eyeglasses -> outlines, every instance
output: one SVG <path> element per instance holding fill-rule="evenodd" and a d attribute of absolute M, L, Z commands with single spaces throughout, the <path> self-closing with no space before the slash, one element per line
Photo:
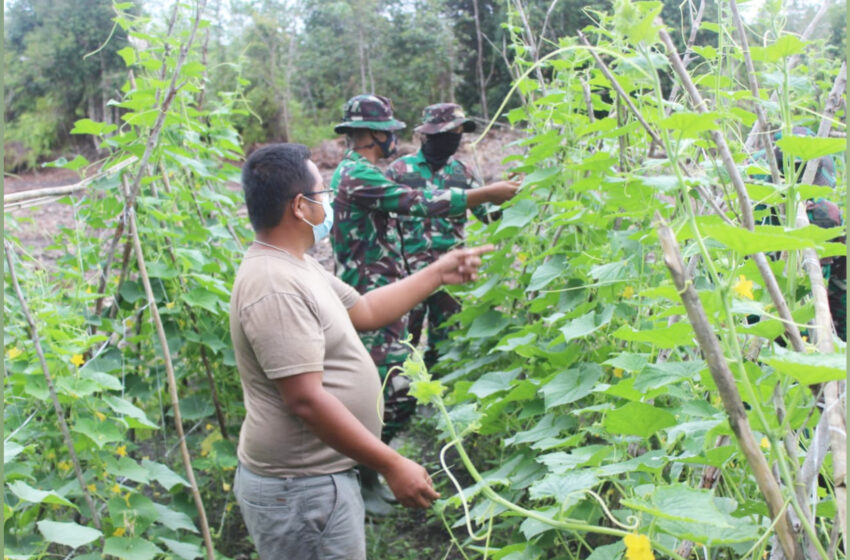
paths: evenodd
<path fill-rule="evenodd" d="M 326 189 L 324 190 L 316 191 L 304 194 L 303 196 L 308 199 L 312 196 L 323 194 L 328 195 L 329 201 L 333 201 L 334 195 L 334 191 L 331 189 Z"/>

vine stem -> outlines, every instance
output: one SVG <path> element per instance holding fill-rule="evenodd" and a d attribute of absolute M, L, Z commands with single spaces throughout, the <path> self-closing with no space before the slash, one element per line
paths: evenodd
<path fill-rule="evenodd" d="M 787 303 L 764 254 L 760 252 L 752 255 L 766 287 L 782 320 L 785 330 L 795 351 L 804 353 L 805 349 L 799 330 L 794 323 Z M 740 172 L 736 165 L 726 140 L 718 130 L 711 130 L 711 136 L 719 151 L 724 165 L 730 176 L 738 198 L 744 227 L 750 231 L 754 230 L 754 221 L 752 207 Z M 662 27 L 659 31 L 659 36 L 668 51 L 668 58 L 688 93 L 696 109 L 700 113 L 707 112 L 706 104 L 686 70 L 667 31 Z"/>
<path fill-rule="evenodd" d="M 39 361 L 58 420 L 61 431 L 72 462 L 78 484 L 91 513 L 93 523 L 97 529 L 101 530 L 101 521 L 92 497 L 85 483 L 82 470 L 62 407 L 59 401 L 41 344 L 40 337 L 36 323 L 30 312 L 29 307 L 18 280 L 12 257 L 14 250 L 10 243 L 5 242 L 5 254 L 11 280 L 18 299 L 21 305 L 21 309 L 27 321 Z M 101 543 L 104 537 L 101 533 Z"/>
<path fill-rule="evenodd" d="M 657 211 L 655 218 L 664 256 L 664 260 L 679 293 L 698 342 L 719 392 L 733 431 L 770 509 L 771 517 L 777 520 L 776 529 L 783 550 L 787 558 L 793 560 L 796 556 L 795 537 L 788 521 L 785 502 L 780 488 L 772 473 L 751 429 L 735 380 L 691 280 L 687 276 L 679 247 L 673 232 Z"/>
<path fill-rule="evenodd" d="M 559 520 L 551 519 L 536 512 L 519 506 L 504 498 L 492 489 L 479 472 L 465 451 L 461 437 L 457 434 L 454 425 L 444 404 L 439 396 L 434 403 L 438 408 L 446 424 L 450 437 L 450 441 L 454 443 L 462 462 L 472 478 L 482 486 L 481 493 L 490 500 L 502 506 L 523 516 L 561 530 L 576 531 L 612 535 L 624 538 L 629 532 L 617 529 L 592 525 L 574 520 Z M 686 560 L 674 551 L 656 541 L 652 541 L 653 546 L 676 560 Z"/>
<path fill-rule="evenodd" d="M 131 207 L 128 213 L 129 229 L 137 259 L 137 263 L 146 296 L 151 312 L 151 317 L 154 321 L 162 352 L 166 370 L 171 401 L 173 409 L 175 426 L 179 440 L 182 458 L 199 517 L 204 542 L 207 554 L 207 560 L 215 560 L 215 553 L 212 543 L 208 521 L 201 496 L 196 482 L 189 452 L 184 435 L 176 378 L 173 367 L 167 338 L 152 289 L 149 277 L 147 273 L 146 264 L 137 225 L 135 212 Z M 121 177 L 127 189 L 126 176 Z"/>

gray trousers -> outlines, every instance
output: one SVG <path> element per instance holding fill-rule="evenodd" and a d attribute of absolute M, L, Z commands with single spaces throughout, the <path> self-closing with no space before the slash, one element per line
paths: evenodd
<path fill-rule="evenodd" d="M 358 477 L 353 469 L 329 475 L 289 478 L 273 478 L 257 475 L 240 464 L 236 471 L 234 490 L 245 523 L 261 560 L 366 560 L 365 545 L 364 509 Z"/>

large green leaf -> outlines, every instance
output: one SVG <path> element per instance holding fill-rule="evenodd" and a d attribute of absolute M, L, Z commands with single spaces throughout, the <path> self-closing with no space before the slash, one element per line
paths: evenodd
<path fill-rule="evenodd" d="M 794 35 L 787 34 L 782 36 L 774 43 L 767 47 L 751 46 L 751 56 L 754 61 L 775 62 L 782 58 L 797 54 L 802 53 L 807 43 L 801 40 Z"/>
<path fill-rule="evenodd" d="M 603 425 L 611 434 L 634 435 L 644 437 L 648 437 L 663 429 L 676 424 L 676 419 L 670 412 L 645 403 L 635 402 L 630 402 L 623 406 L 607 413 Z"/>
<path fill-rule="evenodd" d="M 90 439 L 100 448 L 109 443 L 123 441 L 124 435 L 117 425 L 107 420 L 99 421 L 90 417 L 78 418 L 72 428 L 73 431 L 86 435 Z"/>
<path fill-rule="evenodd" d="M 817 246 L 815 242 L 804 236 L 797 235 L 792 231 L 786 231 L 783 227 L 764 225 L 755 227 L 753 231 L 725 224 L 704 224 L 699 227 L 704 236 L 720 242 L 741 255 L 749 255 L 760 252 L 766 252 L 799 249 Z"/>
<path fill-rule="evenodd" d="M 141 538 L 135 537 L 111 537 L 106 539 L 105 546 L 103 550 L 104 554 L 115 556 L 122 560 L 150 560 L 163 551 L 153 544 Z"/>
<path fill-rule="evenodd" d="M 693 377 L 706 367 L 702 359 L 697 361 L 679 362 L 664 362 L 650 365 L 643 369 L 637 377 L 633 386 L 637 390 L 643 392 Z"/>
<path fill-rule="evenodd" d="M 149 474 L 148 470 L 139 465 L 137 462 L 129 457 L 121 457 L 116 460 L 113 456 L 106 459 L 106 468 L 107 472 L 116 476 L 123 477 L 142 484 L 149 484 Z"/>
<path fill-rule="evenodd" d="M 545 403 L 547 409 L 576 401 L 591 393 L 592 389 L 603 374 L 602 368 L 595 362 L 582 363 L 577 366 L 559 374 L 543 386 L 541 390 L 544 395 Z"/>
<path fill-rule="evenodd" d="M 474 319 L 467 333 L 468 338 L 487 338 L 492 337 L 498 333 L 509 324 L 508 318 L 498 311 L 493 310 L 489 310 Z"/>
<path fill-rule="evenodd" d="M 806 161 L 824 156 L 846 151 L 846 139 L 842 138 L 825 138 L 809 136 L 795 136 L 784 136 L 776 142 L 776 145 L 786 153 L 798 157 Z"/>
<path fill-rule="evenodd" d="M 533 199 L 527 198 L 523 198 L 515 204 L 504 211 L 498 227 L 496 231 L 497 233 L 508 228 L 514 227 L 519 228 L 523 227 L 538 215 L 538 208 L 536 203 Z"/>
<path fill-rule="evenodd" d="M 103 400 L 117 413 L 137 421 L 130 427 L 141 427 L 155 429 L 159 429 L 158 425 L 148 419 L 144 411 L 134 405 L 125 399 L 112 395 L 106 395 Z"/>
<path fill-rule="evenodd" d="M 18 480 L 8 484 L 9 490 L 20 499 L 27 502 L 36 503 L 43 503 L 67 506 L 77 509 L 75 505 L 55 491 L 44 491 L 34 488 L 21 480 Z"/>
<path fill-rule="evenodd" d="M 37 522 L 38 528 L 44 538 L 48 542 L 55 543 L 74 548 L 87 544 L 102 536 L 102 531 L 81 525 L 74 522 L 57 522 L 49 520 L 42 520 Z"/>
<path fill-rule="evenodd" d="M 659 124 L 664 127 L 676 131 L 686 138 L 697 138 L 703 132 L 716 129 L 718 127 L 720 119 L 720 114 L 715 112 L 699 113 L 677 111 L 667 118 L 660 121 Z"/>
<path fill-rule="evenodd" d="M 560 503 L 575 503 L 584 497 L 584 492 L 594 487 L 600 481 L 592 470 L 585 469 L 568 472 L 561 474 L 551 474 L 536 482 L 529 489 L 529 496 L 533 499 L 541 499 L 553 497 Z"/>
<path fill-rule="evenodd" d="M 198 534 L 198 530 L 189 516 L 182 512 L 173 510 L 163 504 L 153 503 L 156 513 L 156 521 L 173 531 L 181 530 L 186 530 Z"/>
<path fill-rule="evenodd" d="M 170 491 L 175 485 L 180 484 L 188 488 L 191 485 L 182 477 L 163 464 L 145 459 L 140 463 L 147 471 L 151 479 L 155 480 L 161 484 L 165 489 Z"/>
<path fill-rule="evenodd" d="M 846 353 L 837 354 L 806 354 L 789 352 L 761 359 L 766 363 L 781 373 L 792 377 L 804 385 L 810 385 L 845 379 L 847 374 L 846 367 L 847 362 Z"/>
<path fill-rule="evenodd" d="M 167 546 L 169 550 L 184 560 L 195 560 L 196 558 L 204 556 L 204 552 L 198 544 L 178 541 L 160 536 L 159 540 Z"/>
<path fill-rule="evenodd" d="M 559 329 L 567 342 L 577 338 L 586 336 L 607 325 L 611 320 L 614 310 L 614 306 L 606 306 L 599 312 L 594 310 L 572 320 Z"/>
<path fill-rule="evenodd" d="M 658 348 L 674 348 L 678 346 L 685 346 L 692 345 L 694 335 L 692 327 L 686 322 L 681 321 L 669 326 L 659 327 L 649 330 L 644 330 L 636 331 L 630 327 L 625 325 L 616 331 L 612 333 L 613 336 L 630 341 L 649 343 Z"/>
<path fill-rule="evenodd" d="M 527 287 L 525 291 L 536 291 L 542 289 L 555 279 L 562 275 L 567 268 L 568 264 L 564 255 L 554 255 L 553 257 L 540 266 L 534 271 Z"/>
<path fill-rule="evenodd" d="M 512 387 L 512 383 L 522 371 L 521 367 L 508 371 L 500 371 L 490 372 L 482 376 L 471 385 L 469 392 L 483 399 L 495 393 L 508 390 Z"/>

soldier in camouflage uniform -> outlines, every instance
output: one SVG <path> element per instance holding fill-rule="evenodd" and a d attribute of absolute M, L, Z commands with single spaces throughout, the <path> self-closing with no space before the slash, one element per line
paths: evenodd
<path fill-rule="evenodd" d="M 397 216 L 408 215 L 421 217 L 440 216 L 463 216 L 467 209 L 487 202 L 500 204 L 514 195 L 519 185 L 513 182 L 504 181 L 468 190 L 447 185 L 445 189 L 420 190 L 390 180 L 375 164 L 380 159 L 390 156 L 395 150 L 395 132 L 406 125 L 393 117 L 390 99 L 375 95 L 357 95 L 344 104 L 344 121 L 335 127 L 335 132 L 346 134 L 349 148 L 330 181 L 330 187 L 335 193 L 332 240 L 338 277 L 362 293 L 390 283 L 407 275 L 402 255 Z M 407 381 L 394 373 L 393 368 L 402 364 L 408 354 L 407 348 L 399 342 L 407 337 L 407 317 L 381 330 L 361 334 L 361 338 L 376 364 L 383 380 L 387 377 L 385 393 L 385 424 L 382 438 L 387 442 L 398 432 L 414 409 L 413 402 L 407 395 Z"/>
<path fill-rule="evenodd" d="M 428 192 L 450 188 L 471 189 L 481 185 L 468 166 L 454 157 L 463 132 L 473 132 L 476 126 L 473 120 L 467 118 L 459 105 L 452 103 L 440 103 L 426 107 L 423 112 L 423 123 L 414 130 L 425 137 L 418 153 L 397 159 L 387 168 L 387 176 L 394 181 Z M 464 243 L 467 214 L 447 216 L 398 216 L 405 267 L 408 273 L 416 272 L 436 260 L 440 255 Z M 419 342 L 426 316 L 428 324 L 428 347 L 425 353 L 425 363 L 430 368 L 436 363 L 438 356 L 437 345 L 448 339 L 450 328 L 443 324 L 460 309 L 460 304 L 448 293 L 441 289 L 411 311 L 408 318 L 408 327 L 415 346 Z M 497 209 L 489 205 L 482 205 L 471 210 L 479 220 L 487 222 Z"/>

